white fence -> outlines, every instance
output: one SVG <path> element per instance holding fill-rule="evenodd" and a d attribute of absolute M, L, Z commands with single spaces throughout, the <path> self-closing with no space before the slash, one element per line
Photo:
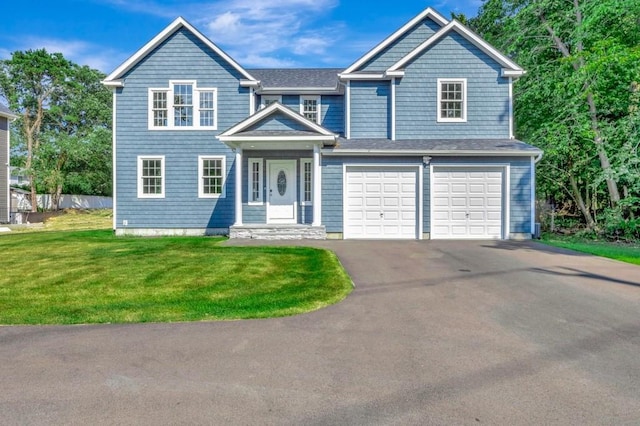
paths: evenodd
<path fill-rule="evenodd" d="M 92 209 L 113 208 L 113 201 L 112 197 L 81 195 L 76 195 L 62 194 L 59 205 L 60 209 L 72 208 L 73 209 Z M 38 195 L 38 208 L 50 209 L 52 208 L 51 195 L 46 194 L 44 195 Z"/>

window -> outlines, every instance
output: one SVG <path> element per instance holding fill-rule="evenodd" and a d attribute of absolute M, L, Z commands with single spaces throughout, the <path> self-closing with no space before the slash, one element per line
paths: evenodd
<path fill-rule="evenodd" d="M 303 205 L 312 205 L 313 171 L 313 164 L 312 159 L 301 159 L 300 176 L 300 200 Z"/>
<path fill-rule="evenodd" d="M 149 89 L 149 130 L 174 129 L 217 129 L 217 89 L 207 88 L 198 88 L 195 81 L 170 81 L 169 88 L 155 88 Z"/>
<path fill-rule="evenodd" d="M 279 95 L 261 95 L 261 109 L 267 107 L 272 104 L 276 102 L 278 102 L 282 103 L 282 97 Z"/>
<path fill-rule="evenodd" d="M 164 198 L 164 184 L 165 180 L 164 165 L 164 156 L 160 156 L 156 157 L 138 157 L 138 198 Z"/>
<path fill-rule="evenodd" d="M 263 160 L 260 158 L 250 158 L 248 161 L 248 200 L 249 204 L 262 204 L 263 200 L 263 174 L 262 170 Z"/>
<path fill-rule="evenodd" d="M 438 79 L 438 102 L 437 121 L 442 122 L 466 122 L 466 79 Z"/>
<path fill-rule="evenodd" d="M 300 113 L 306 118 L 316 123 L 320 124 L 320 113 L 319 115 L 320 107 L 320 96 L 307 97 L 303 96 L 300 99 Z"/>
<path fill-rule="evenodd" d="M 225 157 L 209 157 L 199 156 L 199 198 L 213 198 L 224 197 L 225 191 L 224 184 L 226 171 L 225 164 Z"/>

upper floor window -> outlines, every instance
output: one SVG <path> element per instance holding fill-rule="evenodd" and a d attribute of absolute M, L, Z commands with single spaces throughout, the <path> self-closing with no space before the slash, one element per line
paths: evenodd
<path fill-rule="evenodd" d="M 467 94 L 467 83 L 466 79 L 438 79 L 437 122 L 467 122 Z"/>
<path fill-rule="evenodd" d="M 282 103 L 282 97 L 279 95 L 261 95 L 261 108 L 265 108 L 272 104 L 276 102 Z"/>
<path fill-rule="evenodd" d="M 195 81 L 171 81 L 168 88 L 149 89 L 149 129 L 217 129 L 217 88 L 199 88 Z"/>
<path fill-rule="evenodd" d="M 300 96 L 300 113 L 306 118 L 316 123 L 320 124 L 320 96 Z"/>

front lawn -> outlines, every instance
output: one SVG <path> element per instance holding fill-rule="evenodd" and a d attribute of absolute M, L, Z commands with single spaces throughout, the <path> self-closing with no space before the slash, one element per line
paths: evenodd
<path fill-rule="evenodd" d="M 640 265 L 640 245 L 636 244 L 607 242 L 586 240 L 577 239 L 572 237 L 561 237 L 548 234 L 543 236 L 541 242 L 553 246 L 570 249 L 576 251 L 592 254 L 598 256 L 614 259 L 633 264 Z"/>
<path fill-rule="evenodd" d="M 2 272 L 0 276 L 0 324 L 60 324 L 194 321 L 273 317 L 293 315 L 318 309 L 344 299 L 352 289 L 351 281 L 333 253 L 316 248 L 256 247 L 220 247 L 221 238 L 199 237 L 137 238 L 133 237 L 115 237 L 110 230 L 94 231 L 59 231 L 0 235 L 0 251 L 2 255 Z"/>

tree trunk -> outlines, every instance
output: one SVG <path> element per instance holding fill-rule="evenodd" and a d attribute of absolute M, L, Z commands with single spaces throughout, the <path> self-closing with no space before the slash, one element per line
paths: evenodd
<path fill-rule="evenodd" d="M 580 210 L 584 217 L 586 222 L 589 229 L 593 229 L 595 226 L 595 222 L 590 212 L 585 203 L 582 195 L 578 187 L 576 179 L 573 175 L 569 175 L 569 179 L 574 198 Z"/>

